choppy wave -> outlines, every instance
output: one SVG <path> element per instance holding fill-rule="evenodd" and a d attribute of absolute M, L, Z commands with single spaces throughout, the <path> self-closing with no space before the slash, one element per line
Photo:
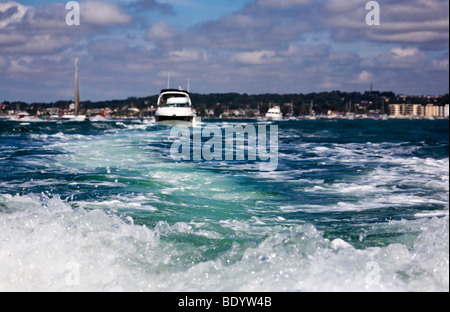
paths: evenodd
<path fill-rule="evenodd" d="M 0 248 L 0 290 L 7 291 L 265 291 L 448 291 L 449 257 L 448 216 L 440 218 L 394 221 L 384 224 L 382 230 L 404 232 L 400 242 L 383 247 L 358 249 L 341 239 L 328 240 L 317 228 L 310 224 L 267 226 L 267 220 L 255 218 L 248 220 L 223 219 L 215 227 L 199 222 L 180 222 L 170 225 L 165 222 L 160 222 L 151 228 L 144 225 L 136 225 L 131 217 L 121 216 L 105 209 L 87 210 L 73 207 L 61 199 L 44 196 L 21 196 L 1 195 L 0 200 Z M 201 261 L 209 244 L 225 239 L 228 231 L 236 236 L 235 242 L 214 259 Z M 191 244 L 189 240 L 207 243 L 199 248 Z M 258 241 L 247 241 L 247 237 L 258 237 Z M 176 237 L 185 237 L 177 241 Z"/>
<path fill-rule="evenodd" d="M 129 122 L 125 121 L 80 124 L 74 123 L 1 123 L 0 135 L 0 291 L 371 291 L 449 291 L 449 187 L 448 124 L 425 121 L 393 121 L 380 128 L 380 124 L 312 122 L 280 124 L 280 168 L 272 173 L 255 171 L 255 164 L 242 162 L 174 162 L 169 155 L 171 141 L 168 129 L 150 123 Z"/>

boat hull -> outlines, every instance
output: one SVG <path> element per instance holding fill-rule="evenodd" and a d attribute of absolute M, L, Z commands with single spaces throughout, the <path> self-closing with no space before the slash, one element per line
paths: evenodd
<path fill-rule="evenodd" d="M 281 117 L 265 117 L 265 120 L 272 121 L 281 121 L 284 119 Z"/>
<path fill-rule="evenodd" d="M 155 116 L 155 120 L 157 124 L 162 125 L 167 125 L 171 126 L 172 125 L 192 125 L 194 122 L 194 116 Z"/>
<path fill-rule="evenodd" d="M 71 115 L 65 115 L 61 117 L 63 121 L 82 122 L 90 120 L 85 116 L 81 115 L 77 116 Z"/>

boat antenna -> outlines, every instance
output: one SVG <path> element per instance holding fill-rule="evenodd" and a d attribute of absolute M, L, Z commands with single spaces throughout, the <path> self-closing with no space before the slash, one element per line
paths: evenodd
<path fill-rule="evenodd" d="M 170 89 L 170 84 L 171 74 L 169 71 L 168 76 L 168 80 L 167 89 Z"/>
<path fill-rule="evenodd" d="M 79 110 L 79 100 L 80 102 L 79 96 L 79 92 L 78 77 L 78 73 L 79 69 L 78 64 L 79 60 L 78 57 L 76 57 L 75 62 L 75 116 L 78 116 Z"/>
<path fill-rule="evenodd" d="M 190 92 L 190 78 L 188 78 L 188 80 L 187 91 Z"/>

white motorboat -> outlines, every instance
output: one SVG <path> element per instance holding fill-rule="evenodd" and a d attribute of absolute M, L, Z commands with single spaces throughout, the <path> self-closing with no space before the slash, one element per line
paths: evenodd
<path fill-rule="evenodd" d="M 26 112 L 20 112 L 15 116 L 10 117 L 10 120 L 13 121 L 29 121 L 31 120 L 30 115 Z"/>
<path fill-rule="evenodd" d="M 193 109 L 191 100 L 189 92 L 179 89 L 165 89 L 162 90 L 158 99 L 157 108 L 155 115 L 155 120 L 157 124 L 169 125 L 178 124 L 194 124 L 196 115 Z"/>
<path fill-rule="evenodd" d="M 74 122 L 86 121 L 88 120 L 87 116 L 82 115 L 78 115 L 68 114 L 62 116 L 62 120 L 69 121 L 76 121 Z"/>
<path fill-rule="evenodd" d="M 267 120 L 278 121 L 283 119 L 283 116 L 281 110 L 279 106 L 275 106 L 275 107 L 268 109 L 270 110 L 266 113 L 265 118 Z"/>

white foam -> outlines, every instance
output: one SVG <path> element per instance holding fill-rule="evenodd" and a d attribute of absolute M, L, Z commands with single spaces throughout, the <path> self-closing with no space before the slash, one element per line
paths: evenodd
<path fill-rule="evenodd" d="M 136 225 L 130 217 L 122 219 L 115 215 L 99 210 L 74 209 L 60 199 L 43 196 L 20 196 L 0 195 L 0 291 L 250 291 L 449 291 L 448 217 L 391 222 L 383 225 L 393 231 L 400 227 L 405 232 L 415 233 L 420 229 L 419 234 L 385 247 L 372 247 L 360 250 L 343 239 L 328 240 L 313 226 L 308 224 L 290 225 L 283 220 L 254 217 L 248 220 L 224 220 L 212 227 L 207 220 L 200 222 L 181 222 L 171 225 L 163 221 L 153 229 Z M 216 259 L 200 261 L 207 245 L 197 246 L 184 240 L 162 239 L 162 237 L 181 237 L 214 240 L 226 239 L 230 230 L 237 239 L 228 251 L 218 255 Z"/>
<path fill-rule="evenodd" d="M 247 292 L 270 291 L 436 291 L 448 291 L 448 224 L 448 218 L 444 220 L 440 219 L 421 224 L 423 228 L 431 229 L 431 233 L 420 235 L 411 249 L 402 244 L 395 244 L 382 248 L 376 247 L 358 251 L 350 244 L 341 239 L 337 239 L 332 242 L 323 238 L 320 232 L 310 225 L 295 226 L 283 231 L 279 228 L 256 246 L 247 248 L 240 260 L 236 262 L 232 260 L 243 246 L 235 245 L 223 259 L 200 263 L 191 267 L 186 272 L 178 272 L 160 284 L 164 290 L 187 291 L 243 291 Z M 236 222 L 231 222 L 234 228 L 239 229 Z M 249 231 L 248 227 L 244 226 L 241 231 Z M 436 236 L 444 234 L 442 240 Z"/>
<path fill-rule="evenodd" d="M 0 291 L 44 291 L 91 290 L 95 291 L 133 289 L 132 285 L 128 285 L 126 280 L 121 283 L 123 277 L 131 278 L 135 272 L 126 264 L 131 257 L 135 262 L 141 257 L 149 257 L 159 242 L 159 234 L 147 228 L 129 225 L 116 216 L 107 214 L 100 210 L 88 211 L 81 209 L 74 210 L 66 203 L 58 199 L 50 199 L 45 197 L 0 195 L 0 202 L 3 206 L 0 216 Z"/>
<path fill-rule="evenodd" d="M 157 211 L 151 204 L 161 204 L 164 197 L 151 194 L 113 195 L 104 200 L 98 199 L 76 203 L 77 210 L 61 199 L 34 195 L 20 196 L 0 195 L 0 291 L 250 291 L 449 291 L 448 221 L 448 160 L 440 160 L 399 157 L 395 149 L 404 152 L 403 144 L 344 144 L 321 147 L 314 143 L 298 144 L 299 153 L 290 157 L 289 161 L 304 161 L 304 148 L 314 149 L 318 156 L 312 160 L 323 165 L 341 163 L 349 166 L 377 162 L 376 166 L 353 179 L 325 182 L 321 173 L 327 169 L 294 169 L 288 172 L 251 173 L 259 180 L 287 183 L 298 191 L 340 198 L 327 205 L 301 205 L 283 202 L 279 208 L 283 213 L 293 212 L 354 211 L 392 207 L 440 205 L 447 209 L 442 211 L 424 211 L 415 214 L 416 220 L 381 223 L 371 226 L 374 236 L 383 231 L 402 234 L 393 245 L 360 249 L 346 238 L 327 239 L 314 226 L 288 220 L 272 209 L 269 214 L 260 212 L 275 200 L 273 196 L 258 194 L 260 207 L 250 207 L 241 214 L 224 213 L 222 222 L 199 220 L 173 223 L 160 222 L 153 228 L 138 226 L 131 217 L 120 217 L 112 213 L 115 209 Z M 131 170 L 123 175 L 125 179 L 140 179 L 160 183 L 159 191 L 177 195 L 177 192 L 233 203 L 255 198 L 255 194 L 234 180 L 238 175 L 222 175 L 195 170 L 197 164 L 152 163 L 161 160 L 161 151 L 136 144 L 154 139 L 152 132 L 137 131 L 131 132 L 122 130 L 91 140 L 81 135 L 60 134 L 35 138 L 49 140 L 52 148 L 63 149 L 64 153 L 52 157 L 54 166 L 68 172 L 80 173 L 98 170 L 117 182 L 73 182 L 108 186 L 140 187 L 121 184 L 122 170 Z M 219 253 L 213 259 L 205 260 L 205 254 L 214 253 L 216 241 L 231 240 L 229 249 Z M 8 181 L 23 188 L 38 185 L 33 181 Z M 144 125 L 139 124 L 129 127 L 118 124 L 127 130 L 142 130 Z M 424 196 L 415 187 L 432 191 Z M 353 194 L 361 196 L 353 200 L 345 200 Z M 41 186 L 55 181 L 45 180 Z M 250 177 L 246 172 L 238 176 Z"/>
<path fill-rule="evenodd" d="M 414 216 L 417 218 L 429 218 L 438 217 L 449 216 L 449 211 L 447 210 L 444 211 L 431 211 L 419 213 L 416 213 Z"/>

